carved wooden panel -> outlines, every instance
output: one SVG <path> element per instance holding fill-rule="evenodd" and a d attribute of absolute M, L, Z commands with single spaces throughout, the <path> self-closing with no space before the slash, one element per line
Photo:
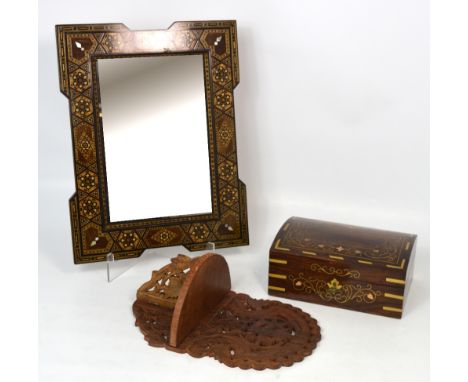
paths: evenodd
<path fill-rule="evenodd" d="M 169 307 L 137 298 L 133 306 L 133 311 L 136 318 L 136 324 L 140 329 L 149 345 L 183 353 L 187 353 L 194 357 L 212 357 L 228 366 L 260 370 L 268 368 L 274 369 L 301 361 L 312 353 L 321 338 L 320 331 L 317 321 L 299 309 L 277 301 L 254 299 L 247 295 L 228 291 L 214 309 L 207 309 L 204 316 L 195 322 L 194 328 L 175 346 L 171 346 L 174 333 L 174 323 L 179 321 L 178 312 Z M 190 273 L 205 268 L 213 275 L 216 267 L 209 261 L 221 256 L 213 254 L 208 254 L 194 260 Z M 194 288 L 201 291 L 206 290 L 187 279 L 181 288 L 189 289 Z M 198 296 L 192 303 L 205 306 L 206 297 Z M 201 282 L 207 279 L 205 275 L 199 278 Z M 196 274 L 192 279 L 198 279 Z"/>

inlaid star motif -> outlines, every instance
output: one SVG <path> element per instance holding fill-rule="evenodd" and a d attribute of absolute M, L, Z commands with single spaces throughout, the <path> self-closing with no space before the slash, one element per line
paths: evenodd
<path fill-rule="evenodd" d="M 336 251 L 340 252 L 344 250 L 344 249 L 341 245 L 335 249 L 338 250 Z"/>

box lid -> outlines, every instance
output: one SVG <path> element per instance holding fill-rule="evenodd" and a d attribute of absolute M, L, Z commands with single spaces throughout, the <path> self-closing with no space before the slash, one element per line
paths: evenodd
<path fill-rule="evenodd" d="M 355 268 L 360 268 L 365 265 L 396 275 L 404 280 L 406 275 L 416 238 L 417 235 L 368 228 L 297 217 L 291 217 L 283 225 L 276 236 L 270 251 L 281 252 L 301 256 L 305 256 L 327 261 L 338 261 Z"/>

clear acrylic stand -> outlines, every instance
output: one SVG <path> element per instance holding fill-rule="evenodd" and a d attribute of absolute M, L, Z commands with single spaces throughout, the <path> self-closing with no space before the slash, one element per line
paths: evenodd
<path fill-rule="evenodd" d="M 144 256 L 145 252 L 140 256 L 141 257 L 136 258 L 116 260 L 113 253 L 109 253 L 107 256 L 106 265 L 106 270 L 107 282 L 109 283 L 113 281 L 119 277 L 139 262 Z M 217 248 L 214 242 L 207 242 L 206 246 L 206 250 L 213 251 Z"/>
<path fill-rule="evenodd" d="M 136 258 L 116 260 L 113 253 L 109 253 L 107 256 L 106 265 L 106 270 L 107 282 L 109 283 L 113 281 L 139 262 L 144 255 L 144 252 L 140 257 Z"/>

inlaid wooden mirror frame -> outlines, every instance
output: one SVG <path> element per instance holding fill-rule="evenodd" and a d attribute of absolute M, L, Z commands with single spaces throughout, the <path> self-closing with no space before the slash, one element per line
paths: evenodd
<path fill-rule="evenodd" d="M 214 242 L 218 248 L 248 244 L 248 232 L 245 184 L 238 179 L 233 90 L 239 82 L 236 21 L 201 21 L 197 22 L 176 22 L 166 30 L 132 31 L 122 24 L 101 24 L 57 25 L 56 31 L 59 66 L 60 90 L 69 100 L 69 104 L 73 143 L 76 190 L 69 202 L 71 221 L 74 261 L 78 263 L 105 261 L 107 253 L 113 253 L 116 259 L 138 257 L 145 249 L 181 245 L 190 250 L 204 250 L 207 242 Z M 110 222 L 108 200 L 99 87 L 96 64 L 98 58 L 128 57 L 171 54 L 203 54 L 206 99 L 212 206 L 212 213 L 115 222 Z M 154 197 L 158 197 L 156 189 Z"/>

